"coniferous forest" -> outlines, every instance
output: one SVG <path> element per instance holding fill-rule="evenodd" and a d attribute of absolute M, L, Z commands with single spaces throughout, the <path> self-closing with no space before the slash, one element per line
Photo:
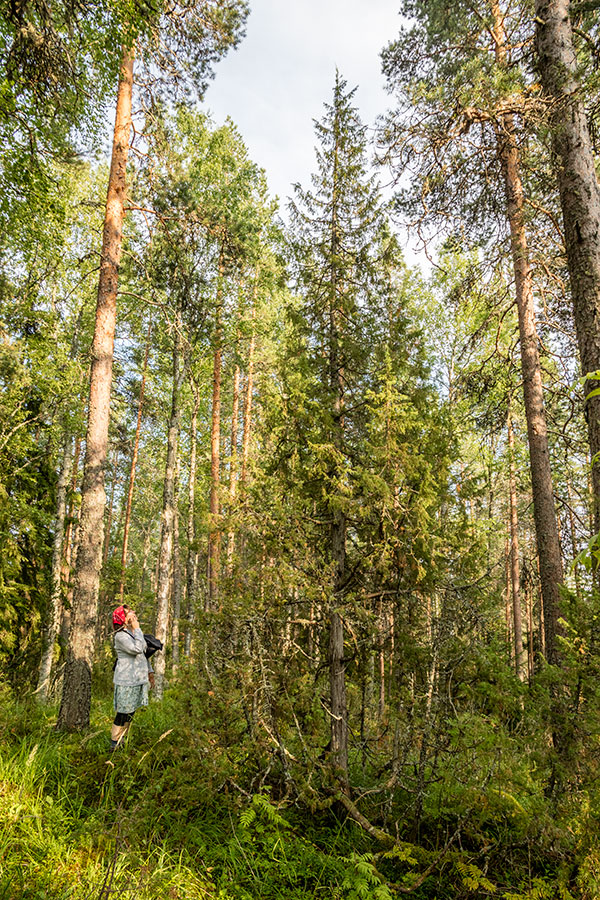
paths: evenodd
<path fill-rule="evenodd" d="M 260 159 L 252 160 L 235 121 L 213 122 L 202 101 L 221 60 L 243 41 L 250 9 L 245 0 L 2 0 L 0 8 L 0 893 L 2 900 L 392 900 L 599 900 L 600 883 L 600 1 L 585 0 L 398 0 L 399 26 L 380 51 L 388 95 L 374 131 L 360 119 L 353 85 L 337 70 L 315 118 L 313 176 L 280 201 L 271 194 Z M 113 610 L 124 605 L 164 647 L 152 657 L 150 703 L 135 713 L 112 705 L 121 668 Z M 424 248 L 425 265 L 408 265 L 402 252 L 407 233 Z"/>

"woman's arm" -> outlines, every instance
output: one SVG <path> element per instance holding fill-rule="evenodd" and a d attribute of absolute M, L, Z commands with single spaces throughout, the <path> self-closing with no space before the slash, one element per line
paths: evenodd
<path fill-rule="evenodd" d="M 136 656 L 145 652 L 146 648 L 146 644 L 141 629 L 137 628 L 133 633 L 125 630 L 117 632 L 114 639 L 115 649 L 132 656 Z"/>

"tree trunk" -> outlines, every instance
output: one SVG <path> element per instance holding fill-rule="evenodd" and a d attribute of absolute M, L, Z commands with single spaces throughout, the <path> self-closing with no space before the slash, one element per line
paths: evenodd
<path fill-rule="evenodd" d="M 129 482 L 123 530 L 123 539 L 121 559 L 121 569 L 119 589 L 119 595 L 120 603 L 123 603 L 125 579 L 132 504 L 134 491 L 135 478 L 141 431 L 143 405 L 147 367 L 152 329 L 152 322 L 149 323 L 143 365 L 138 406 L 136 429 L 130 471 Z"/>
<path fill-rule="evenodd" d="M 211 437 L 211 477 L 210 500 L 210 523 L 208 565 L 208 604 L 210 609 L 218 608 L 219 598 L 220 552 L 221 546 L 219 493 L 220 487 L 220 435 L 221 377 L 222 339 L 221 309 L 223 290 L 223 252 L 221 248 L 219 259 L 214 347 Z"/>
<path fill-rule="evenodd" d="M 337 607 L 341 601 L 345 579 L 346 535 L 346 517 L 336 504 L 336 497 L 330 505 L 332 520 L 330 528 L 330 554 L 334 572 L 332 599 L 332 607 L 330 615 L 329 660 L 331 715 L 331 748 L 333 761 L 345 786 L 348 780 L 348 728 L 344 649 L 344 630 L 343 619 Z M 344 386 L 340 347 L 340 330 L 342 326 L 342 317 L 339 307 L 338 291 L 341 287 L 337 267 L 339 237 L 338 230 L 336 194 L 337 190 L 337 147 L 332 176 L 333 184 L 331 234 L 331 256 L 332 264 L 329 306 L 329 331 L 328 340 L 329 388 L 333 402 L 332 442 L 338 451 L 342 453 L 344 441 Z M 338 472 L 333 472 L 330 484 L 336 484 Z"/>
<path fill-rule="evenodd" d="M 197 422 L 199 402 L 199 391 L 193 384 L 194 400 L 190 431 L 190 447 L 188 499 L 187 538 L 188 545 L 186 567 L 187 605 L 187 622 L 184 645 L 184 655 L 189 658 L 192 650 L 192 632 L 195 620 L 196 608 L 198 556 L 196 545 L 195 516 L 195 492 L 197 457 Z"/>
<path fill-rule="evenodd" d="M 560 600 L 559 586 L 563 579 L 561 552 L 558 532 L 549 455 L 547 428 L 534 308 L 531 268 L 529 262 L 523 212 L 524 200 L 519 171 L 519 154 L 512 125 L 512 117 L 506 116 L 504 124 L 505 128 L 501 145 L 501 158 L 505 179 L 518 312 L 524 397 L 527 426 L 537 549 L 540 567 L 541 588 L 544 607 L 545 639 L 548 662 L 557 664 L 559 656 L 557 639 L 559 634 Z"/>
<path fill-rule="evenodd" d="M 584 375 L 600 371 L 600 190 L 596 174 L 594 157 L 579 78 L 570 14 L 570 0 L 535 0 L 538 63 L 543 87 L 551 99 L 552 143 L 565 231 L 565 241 L 581 367 Z M 600 388 L 600 380 L 590 378 L 586 383 L 586 414 L 592 459 L 593 505 L 593 528 L 597 534 L 600 529 L 600 396 L 588 397 L 591 392 Z"/>
<path fill-rule="evenodd" d="M 519 559 L 518 520 L 514 451 L 514 433 L 512 420 L 509 409 L 508 422 L 509 478 L 510 529 L 511 541 L 511 575 L 513 622 L 514 648 L 515 672 L 520 680 L 525 681 L 527 665 L 522 632 L 522 612 L 520 582 Z"/>
<path fill-rule="evenodd" d="M 568 516 L 569 518 L 569 527 L 571 543 L 571 550 L 573 561 L 576 560 L 578 553 L 577 536 L 575 518 L 573 507 L 574 501 L 571 479 L 571 473 L 567 470 L 566 480 Z M 579 571 L 579 566 L 574 562 L 573 569 L 576 597 L 581 600 L 581 589 Z"/>
<path fill-rule="evenodd" d="M 527 652 L 528 675 L 530 680 L 533 678 L 535 669 L 534 646 L 534 637 L 535 639 L 533 612 L 533 594 L 530 585 L 531 583 L 529 579 L 526 583 L 525 597 L 526 601 L 527 629 L 528 631 Z"/>
<path fill-rule="evenodd" d="M 540 651 L 543 657 L 547 658 L 546 649 L 546 631 L 544 614 L 545 616 L 544 608 L 543 597 L 540 597 L 539 604 L 539 623 L 540 645 Z M 540 576 L 539 556 L 536 556 L 537 572 L 539 578 Z"/>
<path fill-rule="evenodd" d="M 64 560 L 62 574 L 64 583 L 66 587 L 66 595 L 62 607 L 60 623 L 59 642 L 63 654 L 68 651 L 73 595 L 73 562 L 76 558 L 77 553 L 79 530 L 79 522 L 78 513 L 74 501 L 79 472 L 79 463 L 81 447 L 81 440 L 78 434 L 75 440 L 72 469 L 71 490 L 72 498 L 70 502 L 67 525 L 64 540 Z"/>
<path fill-rule="evenodd" d="M 561 551 L 558 533 L 548 446 L 548 436 L 538 347 L 531 271 L 525 226 L 523 189 L 520 172 L 520 158 L 513 115 L 502 115 L 497 130 L 498 149 L 504 179 L 518 313 L 524 398 L 527 426 L 537 548 L 539 561 L 546 633 L 546 646 L 549 663 L 557 663 L 559 659 L 558 643 L 560 608 L 559 586 L 563 579 Z M 496 34 L 496 59 L 500 66 L 506 65 L 506 41 L 498 3 L 493 3 Z"/>
<path fill-rule="evenodd" d="M 347 707 L 345 681 L 344 643 L 344 629 L 342 617 L 338 611 L 331 611 L 330 618 L 329 653 L 330 689 L 331 717 L 331 750 L 333 761 L 342 780 L 347 781 L 348 759 L 347 736 Z"/>
<path fill-rule="evenodd" d="M 379 599 L 377 647 L 378 657 L 379 681 L 378 718 L 382 720 L 385 712 L 386 690 L 385 665 L 385 652 L 386 634 L 388 627 L 388 618 L 387 611 L 384 607 L 383 599 Z"/>
<path fill-rule="evenodd" d="M 98 590 L 102 556 L 103 520 L 105 504 L 104 472 L 107 452 L 119 263 L 122 249 L 122 229 L 126 191 L 126 165 L 130 138 L 134 49 L 125 48 L 122 56 L 104 226 L 92 357 L 81 509 L 69 654 L 65 670 L 61 705 L 57 725 L 59 729 L 77 730 L 89 727 L 91 696 L 91 675 L 94 653 L 94 634 L 97 615 Z"/>
<path fill-rule="evenodd" d="M 511 588 L 511 568 L 510 537 L 511 525 L 509 516 L 507 524 L 507 529 L 508 533 L 505 542 L 505 621 L 506 641 L 507 651 L 510 662 L 514 665 L 514 643 L 512 639 L 512 619 Z"/>
<path fill-rule="evenodd" d="M 240 382 L 240 367 L 236 364 L 234 373 L 233 388 L 233 397 L 230 442 L 230 460 L 229 483 L 229 516 L 232 517 L 233 513 L 236 496 L 237 480 L 237 441 L 239 406 Z M 232 574 L 235 536 L 233 529 L 228 532 L 227 557 L 227 570 L 229 577 Z"/>
<path fill-rule="evenodd" d="M 146 578 L 148 567 L 148 558 L 150 553 L 150 549 L 152 534 L 152 523 L 149 523 L 146 528 L 144 538 L 142 556 L 141 575 L 139 585 L 139 594 L 143 596 L 145 588 Z"/>
<path fill-rule="evenodd" d="M 174 499 L 173 544 L 172 583 L 172 619 L 171 630 L 172 652 L 172 671 L 175 676 L 180 660 L 179 646 L 180 640 L 180 625 L 182 590 L 181 568 L 180 561 L 179 520 L 179 494 L 180 472 L 180 459 L 178 455 L 177 460 Z"/>
<path fill-rule="evenodd" d="M 73 461 L 72 448 L 72 435 L 67 432 L 64 438 L 62 459 L 56 494 L 56 501 L 52 557 L 50 606 L 44 633 L 38 683 L 36 694 L 41 703 L 47 703 L 50 678 L 56 640 L 59 632 L 62 608 L 62 557 L 65 526 L 67 493 Z"/>
<path fill-rule="evenodd" d="M 242 461 L 241 466 L 240 485 L 243 492 L 246 485 L 252 420 L 252 402 L 254 369 L 255 335 L 256 304 L 258 292 L 258 285 L 259 273 L 257 269 L 251 315 L 251 334 L 248 352 L 248 360 L 246 386 L 243 415 Z"/>
<path fill-rule="evenodd" d="M 112 466 L 112 477 L 110 494 L 104 531 L 104 542 L 102 556 L 102 566 L 105 566 L 108 559 L 110 546 L 110 541 L 112 526 L 112 522 L 114 503 L 115 490 L 118 480 L 119 447 L 115 447 L 114 450 Z"/>
<path fill-rule="evenodd" d="M 174 521 L 177 511 L 175 504 L 176 494 L 175 486 L 177 466 L 180 412 L 180 393 L 182 374 L 180 362 L 181 350 L 181 317 L 177 311 L 174 327 L 172 400 L 167 439 L 167 453 L 163 492 L 163 506 L 161 520 L 161 535 L 159 552 L 156 594 L 156 618 L 155 635 L 163 644 L 163 651 L 154 656 L 155 684 L 155 697 L 160 700 L 163 696 L 166 665 L 166 653 L 169 613 L 169 592 L 173 560 L 174 530 Z"/>

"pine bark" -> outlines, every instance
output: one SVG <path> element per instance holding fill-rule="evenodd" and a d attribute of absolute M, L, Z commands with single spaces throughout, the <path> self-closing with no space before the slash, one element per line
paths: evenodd
<path fill-rule="evenodd" d="M 134 51 L 126 47 L 122 55 L 104 226 L 92 356 L 81 510 L 69 652 L 63 685 L 62 699 L 57 728 L 67 730 L 80 730 L 89 726 L 91 698 L 91 674 L 94 655 L 94 635 L 97 616 L 98 592 L 102 553 L 103 521 L 105 502 L 104 472 L 107 452 L 119 263 L 122 249 L 122 230 L 126 192 L 126 166 L 130 140 Z"/>
<path fill-rule="evenodd" d="M 507 209 L 510 226 L 519 326 L 524 399 L 527 427 L 537 549 L 539 559 L 542 597 L 544 606 L 545 642 L 548 661 L 556 664 L 559 658 L 558 645 L 560 609 L 560 594 L 559 587 L 563 580 L 562 562 L 555 507 L 548 441 L 548 436 L 535 317 L 532 279 L 523 214 L 524 202 L 522 186 L 518 166 L 518 151 L 511 122 L 504 124 L 506 141 L 501 152 L 507 196 Z"/>
<path fill-rule="evenodd" d="M 169 619 L 169 601 L 174 549 L 174 520 L 178 513 L 175 502 L 176 498 L 176 479 L 179 437 L 181 384 L 182 380 L 181 353 L 181 322 L 179 313 L 177 313 L 174 327 L 172 393 L 167 439 L 167 454 L 163 490 L 163 505 L 161 519 L 161 535 L 158 562 L 156 594 L 156 616 L 155 635 L 163 644 L 163 651 L 154 656 L 155 686 L 155 698 L 161 700 L 164 690 L 166 663 L 166 653 Z"/>
<path fill-rule="evenodd" d="M 570 13 L 570 0 L 535 0 L 538 65 L 544 90 L 551 100 L 552 145 L 564 224 L 566 250 L 581 366 L 584 375 L 600 371 L 600 190 L 596 173 L 594 156 L 579 79 Z M 596 534 L 600 529 L 600 395 L 586 399 L 585 410 L 592 458 L 593 506 L 593 528 Z M 600 387 L 600 379 L 587 379 L 585 389 L 586 395 Z"/>
<path fill-rule="evenodd" d="M 558 645 L 560 606 L 559 586 L 563 580 L 562 562 L 554 500 L 548 443 L 548 436 L 535 317 L 532 277 L 525 225 L 523 188 L 520 171 L 520 156 L 513 115 L 501 115 L 497 135 L 498 147 L 505 188 L 518 314 L 524 399 L 526 415 L 535 524 L 546 632 L 546 648 L 549 662 L 557 663 L 559 658 Z M 498 4 L 494 3 L 496 31 L 496 58 L 500 65 L 504 65 L 506 56 L 504 32 Z"/>

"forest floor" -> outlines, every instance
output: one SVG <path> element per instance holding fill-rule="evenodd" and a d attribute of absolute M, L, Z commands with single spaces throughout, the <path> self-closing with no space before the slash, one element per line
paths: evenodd
<path fill-rule="evenodd" d="M 257 746 L 238 739 L 244 730 L 214 698 L 188 716 L 189 695 L 169 691 L 163 701 L 137 713 L 127 745 L 111 755 L 107 748 L 112 712 L 108 688 L 104 697 L 94 700 L 90 731 L 84 735 L 55 732 L 56 707 L 42 708 L 32 700 L 14 702 L 8 691 L 0 692 L 0 900 L 210 900 L 317 900 L 384 900 L 407 895 L 420 900 L 476 900 L 483 897 L 510 900 L 596 900 L 600 897 L 600 845 L 589 830 L 595 817 L 581 800 L 581 818 L 560 821 L 549 816 L 541 794 L 534 801 L 499 792 L 493 784 L 481 799 L 479 849 L 475 852 L 475 823 L 448 809 L 448 820 L 462 823 L 463 835 L 444 853 L 423 839 L 382 848 L 334 802 L 322 802 L 326 792 L 315 790 L 314 802 L 290 787 L 277 769 L 277 755 L 263 750 L 261 766 L 256 766 Z M 500 801 L 509 812 L 498 813 Z"/>
<path fill-rule="evenodd" d="M 0 899 L 9 900 L 107 900 L 113 896 L 127 900 L 243 900 L 262 897 L 354 897 L 343 884 L 346 870 L 356 868 L 345 856 L 355 852 L 356 838 L 330 816 L 325 827 L 314 822 L 286 848 L 281 833 L 297 831 L 288 819 L 283 819 L 262 793 L 253 798 L 228 780 L 219 784 L 207 776 L 205 761 L 182 754 L 181 731 L 173 727 L 175 711 L 168 700 L 138 712 L 125 747 L 109 754 L 109 730 L 113 715 L 109 697 L 94 702 L 90 730 L 86 735 L 60 734 L 54 730 L 57 707 L 40 708 L 33 701 L 20 704 L 4 699 L 0 708 Z M 369 870 L 358 883 L 380 882 Z M 211 765 L 212 775 L 219 777 L 218 765 Z"/>

